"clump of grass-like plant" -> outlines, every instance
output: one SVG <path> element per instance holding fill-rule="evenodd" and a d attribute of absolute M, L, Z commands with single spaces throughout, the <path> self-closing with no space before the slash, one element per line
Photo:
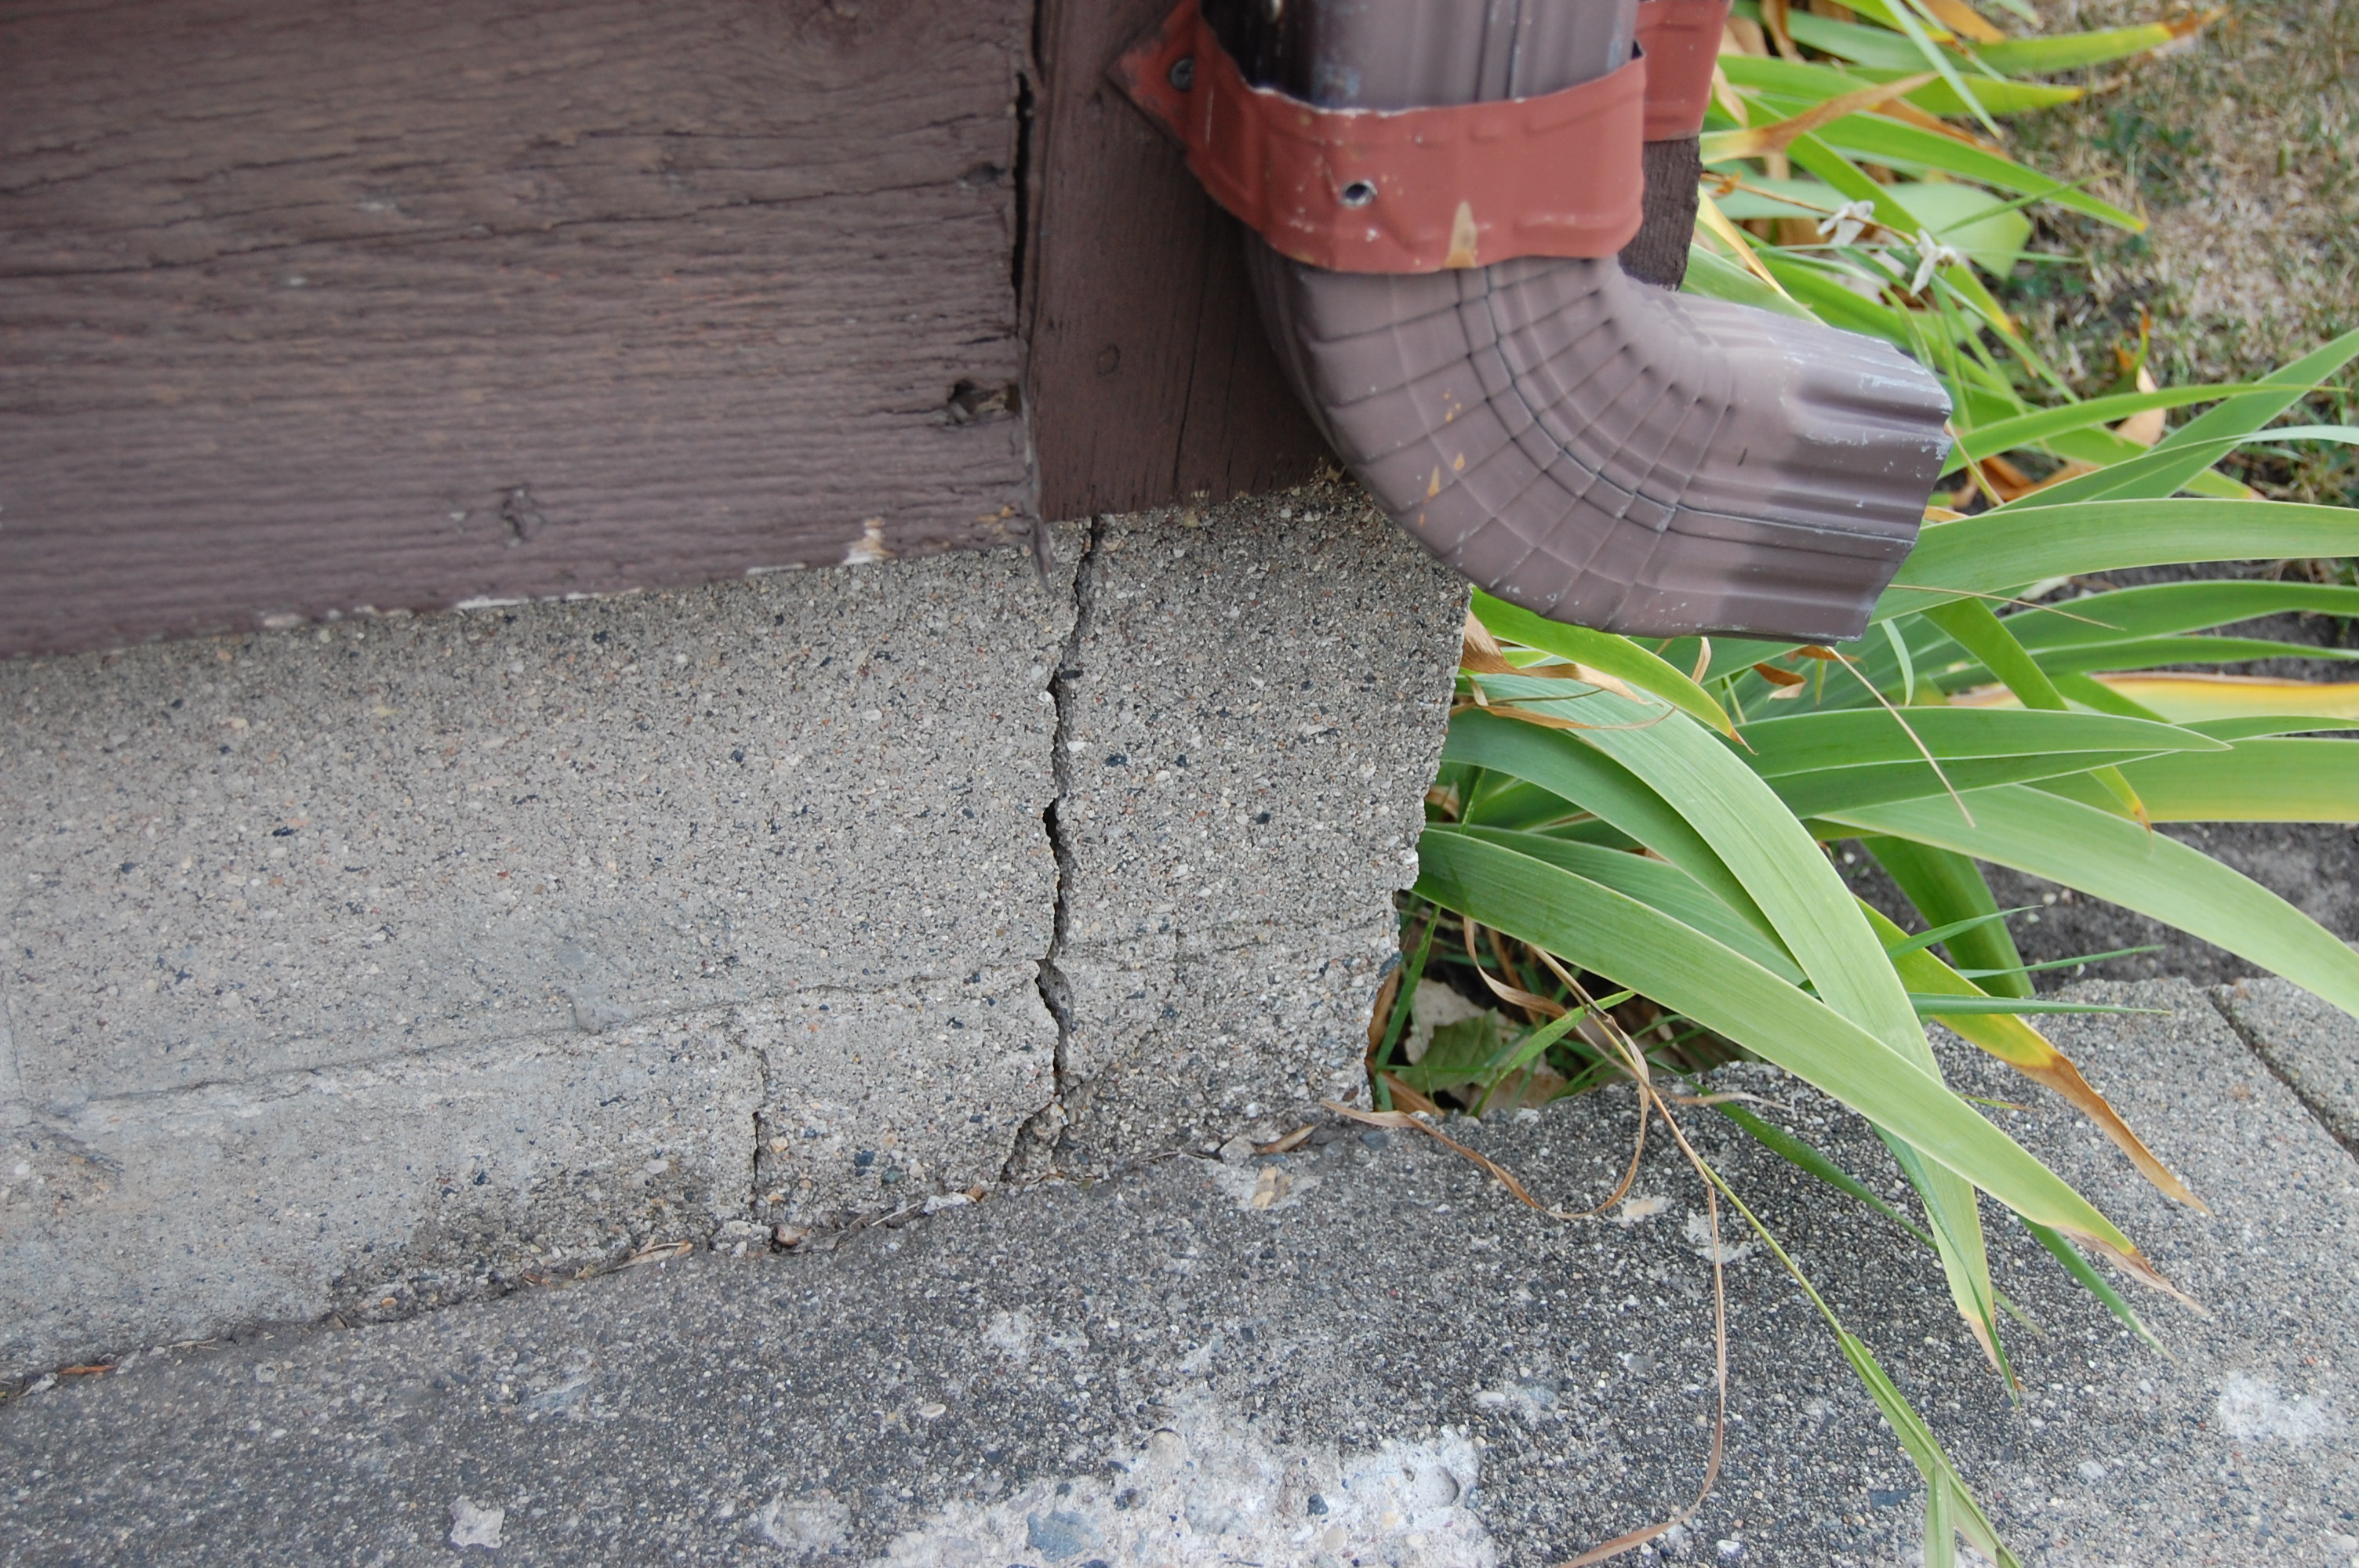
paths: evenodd
<path fill-rule="evenodd" d="M 2185 36 L 2199 23 L 2015 38 L 1962 0 L 1739 0 L 1704 140 L 1704 201 L 1688 287 L 1887 339 L 1940 374 L 1953 399 L 1955 449 L 1919 543 L 1857 644 L 1837 648 L 1719 638 L 1648 642 L 1560 625 L 1477 593 L 1397 979 L 1380 1003 L 1370 1063 L 1381 1113 L 1488 1110 L 1629 1080 L 1677 1135 L 1673 1108 L 1648 1084 L 1751 1054 L 1810 1083 L 1872 1122 L 1915 1189 L 1958 1311 L 2001 1375 L 2009 1378 L 1980 1203 L 1991 1198 L 2143 1337 L 2148 1331 L 2098 1265 L 2168 1292 L 2132 1238 L 1943 1083 L 1924 1027 L 1930 1017 L 2071 1102 L 2166 1194 L 2196 1201 L 2036 1026 L 2039 1013 L 2090 1008 L 2038 998 L 1983 871 L 2003 865 L 2168 923 L 2359 1013 L 2359 955 L 2294 907 L 2157 827 L 2188 821 L 2359 822 L 2359 742 L 2321 733 L 2359 726 L 2359 686 L 2186 671 L 2320 651 L 2220 631 L 2280 612 L 2358 615 L 2359 512 L 2266 500 L 2218 467 L 2234 454 L 2359 444 L 2354 427 L 2284 422 L 2359 354 L 2354 332 L 2252 384 L 2158 388 L 2129 355 L 2119 387 L 2081 398 L 2026 343 L 1985 280 L 2057 261 L 2026 252 L 2031 203 L 2048 200 L 2133 231 L 2138 219 L 2010 158 L 1996 121 L 2082 92 L 2025 78 L 2124 59 Z M 2001 1564 L 2017 1561 L 1871 1352 L 1810 1292 L 1928 1483 L 1926 1562 L 1952 1563 L 1959 1535 Z M 1889 874 L 1919 916 L 1913 933 L 1854 897 L 1828 850 L 1854 839 Z M 2104 572 L 2259 559 L 2330 563 L 2278 579 L 2106 586 Z M 1879 1208 L 1874 1195 L 1797 1137 L 1735 1104 L 1718 1107 L 1777 1154 Z M 1443 968 L 1491 1002 L 1408 1041 L 1421 981 Z M 1737 1194 L 1690 1150 L 1701 1177 L 1752 1222 Z M 1582 1560 L 1638 1545 L 1642 1530 Z"/>

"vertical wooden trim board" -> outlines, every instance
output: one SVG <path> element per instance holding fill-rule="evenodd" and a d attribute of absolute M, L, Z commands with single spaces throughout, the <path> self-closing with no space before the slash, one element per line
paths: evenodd
<path fill-rule="evenodd" d="M 1178 151 L 1106 79 L 1106 66 L 1170 7 L 1170 0 L 1041 0 L 1037 38 L 1043 79 L 1031 136 L 1037 198 L 1027 254 L 1030 291 L 1028 396 L 1045 515 L 1056 518 L 1128 510 L 1198 496 L 1217 499 L 1304 481 L 1331 460 L 1325 443 L 1289 392 L 1262 330 L 1243 266 L 1240 227 L 1204 196 Z"/>

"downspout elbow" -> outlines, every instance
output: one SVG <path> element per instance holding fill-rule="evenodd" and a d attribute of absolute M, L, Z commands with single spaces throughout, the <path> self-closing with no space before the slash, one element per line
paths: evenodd
<path fill-rule="evenodd" d="M 1854 639 L 1911 547 L 1947 449 L 1947 398 L 1930 376 L 1886 344 L 1805 321 L 1637 284 L 1612 259 L 1530 259 L 1424 275 L 1344 274 L 1290 263 L 1252 239 L 1248 268 L 1282 363 L 1338 453 L 1393 520 L 1435 556 L 1491 592 L 1552 619 L 1649 637 L 1707 632 L 1818 642 Z"/>
<path fill-rule="evenodd" d="M 1913 544 L 1948 449 L 1946 395 L 1931 374 L 1887 344 L 1832 328 L 1637 282 L 1614 258 L 1629 232 L 1604 246 L 1473 265 L 1470 245 L 1422 271 L 1351 260 L 1352 271 L 1280 254 L 1256 228 L 1247 238 L 1253 286 L 1282 366 L 1339 455 L 1390 516 L 1429 551 L 1493 593 L 1553 619 L 1633 634 L 1665 636 L 1704 632 L 1817 642 L 1854 639 Z M 1203 22 L 1253 88 L 1332 110 L 1387 112 L 1538 98 L 1621 73 L 1636 20 L 1631 0 L 1204 0 Z M 1669 138 L 1648 143 L 1646 172 L 1671 177 L 1647 194 L 1647 225 L 1625 254 L 1641 275 L 1675 285 L 1694 210 L 1692 146 Z M 1635 136 L 1614 149 L 1634 190 L 1640 165 Z M 1712 0 L 1643 0 L 1646 7 L 1707 7 Z"/>

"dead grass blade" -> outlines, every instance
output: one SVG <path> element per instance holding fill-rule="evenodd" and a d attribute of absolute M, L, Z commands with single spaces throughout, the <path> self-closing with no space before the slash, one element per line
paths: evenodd
<path fill-rule="evenodd" d="M 1851 114 L 1879 110 L 1885 105 L 1937 80 L 1936 73 L 1925 72 L 1864 87 L 1827 100 L 1800 114 L 1768 125 L 1716 134 L 1708 138 L 1710 155 L 1715 159 L 1757 157 L 1784 152 L 1799 137 Z M 1790 39 L 1783 36 L 1783 5 L 1778 5 L 1780 15 L 1771 30 L 1783 50 L 1791 47 Z M 1764 0 L 1765 20 L 1770 14 L 1772 0 Z"/>
<path fill-rule="evenodd" d="M 1470 611 L 1466 616 L 1462 630 L 1462 649 L 1461 668 L 1470 673 L 1514 675 L 1523 673 L 1506 660 L 1498 643 L 1486 628 Z"/>
<path fill-rule="evenodd" d="M 1393 1074 L 1386 1073 L 1382 1077 L 1391 1098 L 1397 1105 L 1406 1106 L 1411 1111 L 1438 1116 L 1441 1114 L 1439 1104 L 1422 1092 L 1409 1087 Z M 1385 1115 L 1402 1114 L 1398 1112 L 1381 1112 L 1373 1114 Z"/>
<path fill-rule="evenodd" d="M 1364 1112 L 1330 1101 L 1322 1102 L 1332 1110 L 1354 1119 L 1377 1125 L 1412 1129 L 1440 1142 L 1485 1171 L 1519 1201 L 1537 1211 L 1560 1220 L 1593 1218 L 1620 1202 L 1636 1180 L 1648 1122 L 1658 1114 L 1705 1182 L 1710 1255 L 1714 1277 L 1716 1413 L 1710 1454 L 1696 1498 L 1671 1517 L 1609 1540 L 1564 1563 L 1558 1568 L 1590 1568 L 1648 1543 L 1690 1519 L 1713 1491 L 1724 1458 L 1728 1385 L 1728 1350 L 1724 1249 L 1721 1239 L 1718 1178 L 1701 1162 L 1655 1087 L 1646 1054 L 1549 953 L 1532 949 L 1564 983 L 1612 1041 L 1640 1096 L 1639 1126 L 1631 1167 L 1605 1203 L 1581 1214 L 1571 1214 L 1538 1203 L 1510 1171 L 1419 1119 L 1400 1113 Z"/>
<path fill-rule="evenodd" d="M 2212 1211 L 2147 1147 L 2109 1102 L 2085 1080 L 2075 1065 L 2046 1041 L 2044 1036 L 2026 1026 L 2026 1031 L 2045 1048 L 2042 1060 L 2020 1060 L 1999 1049 L 1991 1051 L 2025 1076 L 2049 1088 L 2086 1115 L 2157 1188 L 2174 1199 L 2206 1214 Z"/>
<path fill-rule="evenodd" d="M 1531 1021 L 1560 1017 L 1568 1011 L 1562 1004 L 1499 980 L 1484 967 L 1476 948 L 1475 935 L 1481 928 L 1472 920 L 1461 922 L 1467 957 L 1485 985 L 1495 995 L 1530 1014 L 1537 1015 Z"/>
<path fill-rule="evenodd" d="M 2005 156 L 2005 150 L 2000 144 L 1950 123 L 1934 114 L 1920 109 L 1904 98 L 1893 101 L 1876 109 L 1876 114 L 1947 137 L 1981 151 L 1996 156 Z"/>
<path fill-rule="evenodd" d="M 1973 42 L 1994 43 L 2005 41 L 2006 35 L 1962 0 L 1926 0 L 1927 8 L 1951 31 Z"/>

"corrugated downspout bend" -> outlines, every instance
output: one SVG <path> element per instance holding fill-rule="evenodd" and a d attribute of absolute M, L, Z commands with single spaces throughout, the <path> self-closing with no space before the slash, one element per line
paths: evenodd
<path fill-rule="evenodd" d="M 1337 451 L 1395 521 L 1436 556 L 1490 591 L 1550 618 L 1638 635 L 1709 632 L 1821 642 L 1853 639 L 1911 546 L 1947 449 L 1947 396 L 1925 370 L 1885 343 L 1816 324 L 1636 282 L 1614 259 L 1531 258 L 1411 275 L 1332 272 L 1287 259 L 1249 233 L 1249 270 L 1280 362 Z M 1628 58 L 1631 0 L 1208 0 L 1204 16 L 1249 81 L 1329 107 L 1395 109 L 1537 96 L 1606 74 Z M 1649 192 L 1648 230 L 1630 252 L 1681 254 L 1692 195 Z M 1647 168 L 1692 163 L 1687 147 L 1649 143 Z"/>

